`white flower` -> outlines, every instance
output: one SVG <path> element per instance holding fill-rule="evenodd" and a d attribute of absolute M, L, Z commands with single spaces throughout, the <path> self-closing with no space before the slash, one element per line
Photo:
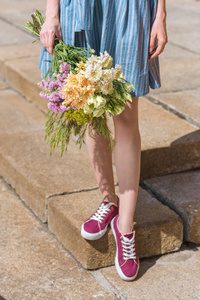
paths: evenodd
<path fill-rule="evenodd" d="M 111 81 L 102 81 L 101 92 L 104 94 L 111 94 L 113 91 L 113 82 Z"/>
<path fill-rule="evenodd" d="M 98 82 L 100 79 L 102 75 L 102 69 L 100 65 L 101 64 L 97 64 L 91 65 L 93 64 L 88 64 L 87 68 L 86 66 L 85 77 L 94 82 Z"/>
<path fill-rule="evenodd" d="M 94 107 L 97 108 L 101 108 L 105 106 L 106 104 L 106 99 L 99 95 L 98 94 L 95 98 L 94 96 Z"/>
<path fill-rule="evenodd" d="M 94 111 L 94 107 L 91 103 L 91 105 L 85 105 L 87 106 L 83 107 L 83 110 L 85 114 L 89 114 L 93 112 Z"/>
<path fill-rule="evenodd" d="M 117 79 L 121 79 L 123 76 L 122 69 L 120 65 L 116 65 L 114 71 L 115 69 L 115 77 L 116 81 Z"/>
<path fill-rule="evenodd" d="M 111 68 L 111 69 L 102 70 L 102 79 L 111 80 L 113 81 L 115 78 L 115 69 Z"/>
<path fill-rule="evenodd" d="M 100 57 L 101 63 L 103 68 L 107 68 L 110 69 L 112 65 L 113 61 L 113 58 L 109 55 L 107 51 L 104 51 L 104 54 L 100 53 Z"/>
<path fill-rule="evenodd" d="M 94 109 L 93 115 L 94 117 L 98 117 L 102 115 L 104 112 L 104 110 L 102 109 L 96 109 L 95 111 Z"/>
<path fill-rule="evenodd" d="M 86 67 L 89 65 L 94 64 L 98 62 L 98 56 L 94 55 L 91 55 L 89 59 L 88 59 L 86 63 Z"/>
<path fill-rule="evenodd" d="M 87 104 L 89 105 L 94 104 L 94 97 L 89 97 L 87 100 Z"/>

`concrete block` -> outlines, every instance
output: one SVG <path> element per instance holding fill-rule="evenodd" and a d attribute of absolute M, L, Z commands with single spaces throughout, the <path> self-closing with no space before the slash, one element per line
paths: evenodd
<path fill-rule="evenodd" d="M 61 242 L 76 258 L 85 268 L 92 269 L 108 266 L 114 264 L 114 260 L 116 248 L 114 238 L 110 227 L 106 233 L 101 239 L 94 241 L 88 241 L 81 237 L 81 225 L 98 207 L 102 200 L 100 190 L 95 190 L 86 192 L 76 193 L 55 197 L 53 197 L 49 200 L 48 219 L 48 224 L 49 228 L 57 237 Z M 180 217 L 167 207 L 163 205 L 158 201 L 150 196 L 146 191 L 140 189 L 135 215 L 136 241 L 140 257 L 146 257 L 170 252 L 178 250 L 182 244 L 183 226 Z"/>
<path fill-rule="evenodd" d="M 200 244 L 200 169 L 164 176 L 152 178 L 145 181 L 149 188 L 160 197 L 161 201 L 171 207 L 181 216 L 184 224 L 184 239 L 191 242 L 195 243 Z"/>

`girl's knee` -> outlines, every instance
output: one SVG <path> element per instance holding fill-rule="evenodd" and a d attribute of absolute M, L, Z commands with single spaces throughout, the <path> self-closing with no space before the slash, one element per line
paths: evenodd
<path fill-rule="evenodd" d="M 125 127 L 134 127 L 138 125 L 138 106 L 137 102 L 138 98 L 133 98 L 133 102 L 127 102 L 127 105 L 121 114 L 113 116 L 114 125 L 117 126 L 119 125 Z"/>

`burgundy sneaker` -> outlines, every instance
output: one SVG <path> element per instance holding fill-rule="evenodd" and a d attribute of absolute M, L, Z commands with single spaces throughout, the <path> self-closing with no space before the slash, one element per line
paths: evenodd
<path fill-rule="evenodd" d="M 115 266 L 117 271 L 120 277 L 124 280 L 130 281 L 135 279 L 137 275 L 139 268 L 139 259 L 135 244 L 135 231 L 132 232 L 127 234 L 122 235 L 119 231 L 118 227 L 118 223 L 119 215 L 118 215 L 112 220 L 111 225 L 111 226 L 115 239 L 116 243 L 116 247 Z"/>
<path fill-rule="evenodd" d="M 114 217 L 118 214 L 118 206 L 111 202 L 103 201 L 99 207 L 94 214 L 87 219 L 82 225 L 81 232 L 82 237 L 89 240 L 95 240 L 99 239 L 106 233 L 108 224 L 109 224 Z"/>

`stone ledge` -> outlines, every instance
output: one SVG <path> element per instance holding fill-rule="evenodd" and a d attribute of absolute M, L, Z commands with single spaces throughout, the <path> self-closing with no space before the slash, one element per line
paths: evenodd
<path fill-rule="evenodd" d="M 195 168 L 200 166 L 200 154 L 199 150 L 200 146 L 200 132 L 199 128 L 179 118 L 171 113 L 145 99 L 140 99 L 139 106 L 139 115 L 142 144 L 141 167 L 141 177 L 144 178 L 156 176 L 153 174 L 167 174 L 189 169 Z"/>
<path fill-rule="evenodd" d="M 150 179 L 145 180 L 145 182 L 150 189 L 156 194 L 161 201 L 174 209 L 182 218 L 184 225 L 184 239 L 191 242 L 195 243 L 200 244 L 200 169 L 196 170 L 174 174 L 165 176 L 157 177 Z"/>
<path fill-rule="evenodd" d="M 0 113 L 0 134 L 11 134 L 19 132 L 25 132 L 37 130 L 45 130 L 45 124 L 46 120 L 44 115 L 32 105 L 26 101 L 15 92 L 9 89 L 5 89 L 0 91 L 0 104 L 1 108 Z"/>
<path fill-rule="evenodd" d="M 200 167 L 200 132 L 199 128 L 178 117 L 159 106 L 152 103 L 144 98 L 139 98 L 139 124 L 140 128 L 142 145 L 141 160 L 141 178 L 153 177 L 159 175 L 167 174 Z M 109 119 L 109 126 L 114 134 L 114 128 L 112 119 Z M 114 155 L 113 160 L 114 162 Z"/>
<path fill-rule="evenodd" d="M 11 65 L 13 60 L 24 58 L 27 57 L 28 59 L 31 57 L 35 56 L 39 57 L 41 46 L 39 43 L 32 44 L 30 41 L 29 43 L 25 44 L 14 45 L 0 46 L 0 78 L 5 79 L 5 71 L 4 67 L 6 62 L 11 61 Z M 37 67 L 38 66 L 35 66 L 35 70 Z"/>
<path fill-rule="evenodd" d="M 165 105 L 168 108 L 172 110 L 176 113 L 180 114 L 189 122 L 196 125 L 196 126 L 200 127 L 200 105 L 199 101 L 200 97 L 200 88 L 196 89 L 183 91 L 174 93 L 173 92 L 167 93 L 163 93 L 156 95 L 154 95 L 154 99 Z"/>
<path fill-rule="evenodd" d="M 19 200 L 15 194 L 4 186 L 4 192 L 1 192 L 2 183 L 0 179 L 0 192 L 1 214 L 0 222 L 1 234 L 1 245 L 0 249 L 1 265 L 1 270 L 0 274 L 1 282 L 1 299 L 34 300 L 38 299 L 59 300 L 82 300 L 95 299 L 112 300 L 116 299 L 114 293 L 107 290 L 93 275 L 82 268 L 73 258 L 69 253 L 65 251 L 45 226 L 43 226 Z"/>
<path fill-rule="evenodd" d="M 100 240 L 94 241 L 87 241 L 81 237 L 80 231 L 81 225 L 97 208 L 102 200 L 100 190 L 94 190 L 85 192 L 69 194 L 63 196 L 53 197 L 49 200 L 48 211 L 48 224 L 49 228 L 57 237 L 61 242 L 76 258 L 86 269 L 94 269 L 114 264 L 115 250 L 115 241 L 110 227 L 107 232 Z M 145 190 L 140 189 L 135 215 L 136 241 L 140 257 L 146 257 L 170 252 L 178 250 L 182 244 L 183 226 L 180 217 L 167 207 L 163 205 L 158 201 L 150 196 Z M 119 192 L 117 187 L 116 192 Z"/>
<path fill-rule="evenodd" d="M 73 139 L 71 140 L 68 148 L 68 152 L 64 154 L 62 158 L 60 156 L 60 150 L 55 151 L 51 157 L 49 153 L 49 146 L 44 140 L 44 130 L 36 130 L 34 131 L 0 135 L 0 156 L 1 174 L 5 179 L 9 183 L 16 189 L 16 191 L 42 221 L 47 222 L 47 215 L 48 198 L 54 195 L 66 193 L 74 193 L 79 191 L 97 188 L 97 183 L 93 173 L 92 167 L 90 163 L 88 153 L 84 147 L 80 150 Z M 114 171 L 114 178 L 116 183 L 116 176 Z"/>
<path fill-rule="evenodd" d="M 173 114 L 143 98 L 140 98 L 139 103 L 139 119 L 142 143 L 141 178 L 145 178 L 182 171 L 194 168 L 200 167 L 200 154 L 198 150 L 200 146 L 200 132 L 199 128 L 178 117 Z M 29 59 L 25 58 L 9 61 L 5 65 L 5 72 L 6 78 L 10 85 L 21 93 L 37 105 L 41 109 L 45 112 L 48 110 L 46 101 L 39 97 L 40 88 L 36 84 L 40 79 L 40 71 L 36 69 L 38 62 L 38 57 L 33 57 Z M 114 134 L 112 119 L 109 123 L 111 126 L 111 130 Z"/>
<path fill-rule="evenodd" d="M 14 60 L 6 62 L 4 66 L 4 71 L 6 80 L 11 87 L 15 89 L 28 99 L 36 104 L 39 108 L 45 112 L 49 111 L 48 110 L 47 105 L 47 100 L 39 96 L 41 89 L 37 84 L 41 79 L 40 75 L 41 71 L 37 68 L 39 60 L 39 57 L 35 56 L 34 57 L 24 58 Z"/>

